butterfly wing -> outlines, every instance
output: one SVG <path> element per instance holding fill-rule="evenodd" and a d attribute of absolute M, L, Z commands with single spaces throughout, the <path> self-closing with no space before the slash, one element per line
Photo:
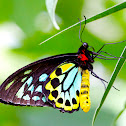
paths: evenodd
<path fill-rule="evenodd" d="M 46 83 L 50 80 L 48 80 L 50 73 L 55 70 L 58 65 L 67 60 L 73 60 L 77 58 L 76 54 L 72 53 L 72 54 L 59 55 L 43 59 L 30 64 L 20 69 L 8 77 L 3 83 L 0 87 L 0 101 L 5 103 L 18 105 L 22 105 L 41 106 L 51 106 L 53 105 L 49 103 L 45 97 L 45 96 L 42 89 L 45 82 Z"/>
<path fill-rule="evenodd" d="M 49 79 L 48 83 L 45 83 L 43 87 L 43 91 L 45 95 L 46 99 L 48 99 L 48 102 L 53 105 L 53 107 L 58 109 L 62 112 L 67 112 L 71 113 L 75 111 L 79 110 L 79 96 L 81 83 L 82 75 L 82 70 L 76 63 L 72 62 L 65 62 L 61 64 L 49 75 Z"/>

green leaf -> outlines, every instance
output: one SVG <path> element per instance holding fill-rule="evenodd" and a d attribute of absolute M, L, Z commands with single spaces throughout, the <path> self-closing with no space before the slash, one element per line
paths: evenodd
<path fill-rule="evenodd" d="M 110 8 L 109 8 L 106 10 L 94 16 L 87 19 L 86 22 L 88 23 L 96 20 L 104 17 L 109 15 L 118 11 L 126 8 L 126 2 L 122 2 L 124 3 L 121 3 Z M 81 25 L 80 24 L 80 22 L 78 22 L 69 27 L 61 31 L 54 35 L 42 42 L 39 44 L 42 44 L 54 37 L 69 29 L 73 27 Z M 83 25 L 85 22 L 85 20 L 80 21 L 82 22 Z M 51 0 L 47 0 L 45 1 L 49 1 Z M 52 12 L 49 13 L 51 14 Z M 54 17 L 53 15 L 52 18 Z M 51 9 L 49 10 L 51 11 Z M 56 7 L 56 4 L 55 5 Z"/>
<path fill-rule="evenodd" d="M 93 126 L 97 116 L 98 116 L 98 114 L 107 96 L 110 90 L 113 85 L 114 82 L 116 78 L 124 63 L 126 58 L 126 45 L 120 57 L 124 57 L 122 58 L 120 58 L 117 63 L 112 75 L 106 90 L 103 96 L 100 104 L 96 110 L 92 121 L 92 126 Z"/>
<path fill-rule="evenodd" d="M 126 102 L 125 105 L 124 109 L 120 111 L 120 112 L 117 116 L 114 121 L 113 126 L 116 126 L 116 123 L 119 118 L 126 109 Z"/>
<path fill-rule="evenodd" d="M 55 11 L 58 0 L 46 0 L 46 6 L 50 17 L 54 26 L 58 31 L 60 28 L 57 23 L 56 20 L 55 15 Z"/>

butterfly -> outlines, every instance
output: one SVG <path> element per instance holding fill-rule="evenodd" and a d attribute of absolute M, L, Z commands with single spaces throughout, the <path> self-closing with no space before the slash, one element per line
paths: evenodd
<path fill-rule="evenodd" d="M 108 58 L 100 54 L 101 50 L 106 44 L 103 45 L 98 52 L 91 51 L 90 52 L 88 43 L 84 42 L 80 48 L 79 48 L 77 53 L 71 53 L 58 55 L 39 60 L 32 63 L 18 70 L 7 78 L 1 85 L 0 88 L 0 102 L 7 104 L 17 105 L 30 106 L 49 106 L 57 109 L 61 111 L 62 112 L 66 112 L 71 113 L 75 111 L 79 111 L 80 106 L 84 112 L 88 112 L 90 109 L 91 104 L 89 92 L 90 92 L 90 88 L 89 75 L 90 73 L 95 77 L 99 79 L 103 82 L 107 82 L 105 80 L 99 77 L 94 73 L 92 63 L 94 62 L 94 58 L 99 58 L 103 59 Z M 117 58 L 115 57 L 108 57 L 109 58 Z M 98 56 L 102 56 L 103 57 L 98 57 Z"/>

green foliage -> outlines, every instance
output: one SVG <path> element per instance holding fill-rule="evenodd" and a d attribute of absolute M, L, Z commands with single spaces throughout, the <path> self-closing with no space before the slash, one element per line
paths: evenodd
<path fill-rule="evenodd" d="M 94 125 L 94 123 L 99 112 L 108 94 L 111 88 L 112 87 L 115 80 L 118 74 L 122 67 L 125 62 L 126 58 L 126 45 L 120 57 L 124 57 L 122 58 L 120 58 L 117 63 L 112 75 L 106 90 L 104 94 L 100 103 L 100 104 L 96 110 L 96 112 L 95 112 L 93 120 L 92 125 Z"/>
<path fill-rule="evenodd" d="M 126 2 L 124 2 L 120 4 L 107 9 L 107 10 L 104 11 L 90 18 L 86 19 L 86 23 L 90 23 L 91 22 L 99 19 L 109 15 L 118 11 L 126 8 Z M 63 30 L 52 36 L 44 41 L 40 43 L 40 45 L 46 42 L 56 36 L 67 30 L 70 30 L 68 29 L 72 28 L 76 26 L 80 26 L 80 22 L 76 22 L 78 23 L 76 23 L 69 27 Z M 53 13 L 49 15 L 52 15 L 50 16 L 53 21 L 52 17 L 53 18 L 54 18 L 54 14 Z M 81 21 L 82 24 L 85 24 L 85 19 Z M 54 23 L 55 25 L 55 21 L 54 19 Z M 57 2 L 54 3 L 57 4 Z"/>
<path fill-rule="evenodd" d="M 56 21 L 55 12 L 56 7 L 58 0 L 46 0 L 46 5 L 49 15 L 54 26 L 58 31 L 60 29 Z"/>

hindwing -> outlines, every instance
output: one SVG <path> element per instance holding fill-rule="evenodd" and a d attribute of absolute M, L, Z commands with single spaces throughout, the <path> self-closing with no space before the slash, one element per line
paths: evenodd
<path fill-rule="evenodd" d="M 79 66 L 74 63 L 70 62 L 65 62 L 61 64 L 49 75 L 49 82 L 44 84 L 43 88 L 43 92 L 45 95 L 46 99 L 48 99 L 48 102 L 53 105 L 53 107 L 58 109 L 62 112 L 67 112 L 71 113 L 71 112 L 79 110 L 79 96 L 81 83 L 82 75 L 82 70 Z"/>

